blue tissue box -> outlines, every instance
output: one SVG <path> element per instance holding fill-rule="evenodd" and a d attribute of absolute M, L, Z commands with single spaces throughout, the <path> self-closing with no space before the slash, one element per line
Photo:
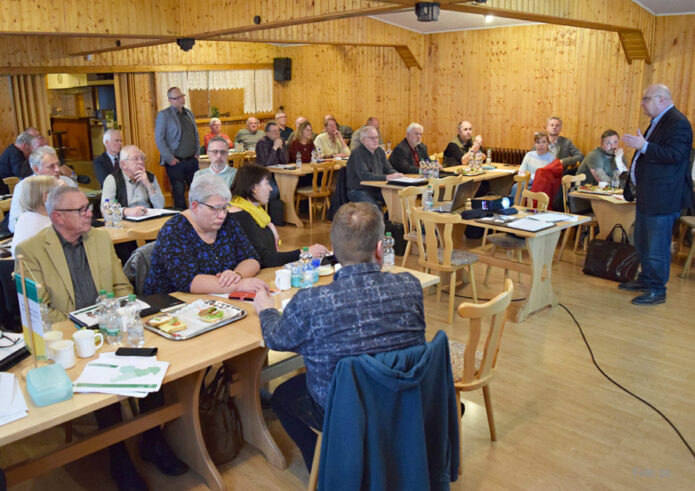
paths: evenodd
<path fill-rule="evenodd" d="M 41 407 L 49 405 L 69 399 L 73 397 L 72 383 L 65 370 L 61 365 L 56 363 L 51 365 L 43 366 L 28 371 L 26 376 L 28 392 L 35 406 Z"/>

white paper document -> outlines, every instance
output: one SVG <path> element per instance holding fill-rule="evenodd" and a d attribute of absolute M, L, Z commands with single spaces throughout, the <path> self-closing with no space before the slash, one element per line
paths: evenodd
<path fill-rule="evenodd" d="M 155 218 L 167 215 L 171 215 L 179 213 L 178 211 L 174 210 L 164 209 L 160 209 L 148 208 L 145 215 L 139 216 L 134 216 L 124 217 L 125 220 L 137 222 L 141 221 Z"/>
<path fill-rule="evenodd" d="M 21 390 L 17 379 L 13 373 L 0 373 L 0 426 L 27 416 L 28 408 Z"/>
<path fill-rule="evenodd" d="M 553 212 L 542 212 L 533 215 L 533 218 L 539 220 L 550 223 L 560 222 L 567 221 L 576 221 L 578 216 L 568 214 Z"/>
<path fill-rule="evenodd" d="M 554 223 L 549 223 L 529 217 L 526 217 L 506 224 L 507 227 L 530 232 L 534 232 L 542 230 L 554 226 Z"/>
<path fill-rule="evenodd" d="M 73 393 L 90 392 L 117 394 L 139 397 L 143 397 L 148 393 L 160 390 L 163 379 L 169 366 L 169 362 L 157 361 L 150 357 L 135 359 L 139 357 L 100 357 L 99 359 L 89 362 L 85 367 L 82 373 L 73 384 Z"/>

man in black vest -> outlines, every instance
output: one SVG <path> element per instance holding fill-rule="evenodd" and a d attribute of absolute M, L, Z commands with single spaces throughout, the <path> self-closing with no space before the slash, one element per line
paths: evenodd
<path fill-rule="evenodd" d="M 145 155 L 137 146 L 129 145 L 122 149 L 119 156 L 120 167 L 104 179 L 101 202 L 102 210 L 107 199 L 112 203 L 115 199 L 124 209 L 124 216 L 141 216 L 146 214 L 148 208 L 163 208 L 165 203 L 163 195 L 155 176 L 145 170 Z"/>

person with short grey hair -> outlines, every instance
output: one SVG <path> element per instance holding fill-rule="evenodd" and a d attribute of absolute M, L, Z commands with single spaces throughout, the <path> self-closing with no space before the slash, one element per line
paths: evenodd
<path fill-rule="evenodd" d="M 287 125 L 287 116 L 285 112 L 281 111 L 275 115 L 275 121 L 277 122 L 280 132 L 280 136 L 284 142 L 287 142 L 290 136 L 293 132 L 293 129 Z"/>
<path fill-rule="evenodd" d="M 422 142 L 422 137 L 424 129 L 419 123 L 413 122 L 408 125 L 406 132 L 406 136 L 393 150 L 389 158 L 389 161 L 395 170 L 404 174 L 419 174 L 420 162 L 429 162 L 430 160 L 427 148 Z"/>
<path fill-rule="evenodd" d="M 159 232 L 152 254 L 151 266 L 145 281 L 144 294 L 180 292 L 201 293 L 229 293 L 235 291 L 252 291 L 269 290 L 266 283 L 254 277 L 260 269 L 260 258 L 236 220 L 228 214 L 231 194 L 223 179 L 214 175 L 204 175 L 195 180 L 189 192 L 189 208 L 168 220 Z"/>
<path fill-rule="evenodd" d="M 366 127 L 372 127 L 376 129 L 379 138 L 378 143 L 379 145 L 383 143 L 379 128 L 380 128 L 380 124 L 379 119 L 371 115 L 367 120 L 366 124 L 353 132 L 350 145 L 350 150 L 353 151 L 362 144 L 362 134 Z"/>
<path fill-rule="evenodd" d="M 21 177 L 22 166 L 27 160 L 31 152 L 31 141 L 33 137 L 31 134 L 25 131 L 18 135 L 14 143 L 10 144 L 3 152 L 0 156 L 0 179 L 11 177 Z"/>
<path fill-rule="evenodd" d="M 120 168 L 120 152 L 123 146 L 123 139 L 122 134 L 119 130 L 109 129 L 104 134 L 102 140 L 105 147 L 105 151 L 94 159 L 93 165 L 95 176 L 102 187 L 106 177 L 115 171 Z"/>
<path fill-rule="evenodd" d="M 549 147 L 549 152 L 562 162 L 564 169 L 572 169 L 578 166 L 584 158 L 583 154 L 574 144 L 570 139 L 560 135 L 563 124 L 563 120 L 556 116 L 552 116 L 548 118 L 546 132 L 548 137 Z"/>
<path fill-rule="evenodd" d="M 265 135 L 264 130 L 259 129 L 260 121 L 254 117 L 249 117 L 246 122 L 246 128 L 239 130 L 235 137 L 235 143 L 239 142 L 243 144 L 245 150 L 255 150 L 256 145 Z"/>
<path fill-rule="evenodd" d="M 227 143 L 228 147 L 232 147 L 232 141 L 230 137 L 224 133 L 221 132 L 222 124 L 221 119 L 214 117 L 210 119 L 209 126 L 210 130 L 204 137 L 204 144 L 205 150 L 209 156 L 208 148 L 210 141 L 215 138 L 220 138 L 224 139 Z"/>

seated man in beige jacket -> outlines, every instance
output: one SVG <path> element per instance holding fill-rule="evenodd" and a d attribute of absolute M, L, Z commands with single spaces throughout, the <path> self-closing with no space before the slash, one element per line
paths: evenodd
<path fill-rule="evenodd" d="M 108 232 L 91 228 L 92 206 L 83 193 L 76 188 L 59 185 L 48 194 L 45 207 L 53 224 L 16 247 L 16 257 L 23 256 L 25 275 L 40 284 L 39 297 L 50 307 L 50 321 L 66 320 L 68 312 L 95 304 L 99 289 L 114 292 L 116 298 L 132 293 L 132 287 L 123 272 L 121 263 L 116 254 Z M 140 447 L 142 458 L 155 463 L 159 470 L 168 475 L 178 475 L 186 472 L 188 467 L 176 457 L 163 438 L 159 426 L 144 432 Z M 109 447 L 111 473 L 118 485 L 119 489 L 146 490 L 147 486 L 136 470 L 123 443 L 119 442 Z M 105 428 L 121 421 L 120 404 L 113 404 L 95 411 L 95 415 L 100 428 Z M 160 390 L 139 401 L 141 413 L 160 407 L 164 404 L 163 394 Z"/>

